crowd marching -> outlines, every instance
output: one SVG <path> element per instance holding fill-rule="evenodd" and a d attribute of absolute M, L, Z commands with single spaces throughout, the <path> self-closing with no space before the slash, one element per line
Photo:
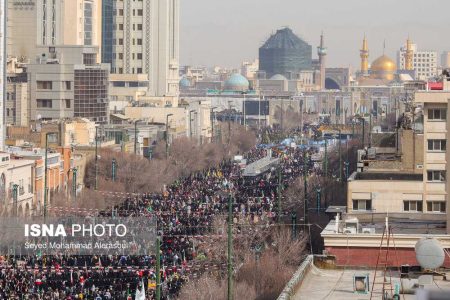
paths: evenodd
<path fill-rule="evenodd" d="M 215 216 L 226 214 L 228 207 L 228 200 L 231 194 L 233 198 L 233 210 L 235 218 L 245 218 L 248 222 L 273 221 L 277 218 L 277 193 L 281 175 L 281 184 L 286 186 L 302 175 L 305 161 L 303 150 L 289 147 L 274 147 L 272 151 L 256 147 L 245 155 L 248 164 L 257 160 L 270 153 L 275 157 L 280 157 L 279 166 L 260 176 L 252 177 L 243 177 L 240 165 L 232 161 L 226 161 L 216 168 L 206 170 L 177 181 L 164 189 L 162 193 L 144 194 L 127 198 L 121 205 L 108 212 L 100 212 L 102 216 L 157 216 L 159 234 L 162 238 L 161 246 L 162 298 L 176 296 L 191 274 L 191 263 L 202 254 L 197 253 L 194 242 L 196 236 L 207 235 L 212 232 Z M 50 256 L 36 255 L 27 257 L 15 256 L 0 257 L 0 299 L 132 299 L 142 296 L 139 292 L 142 286 L 145 291 L 145 299 L 154 299 L 156 255 L 142 256 L 112 255 L 108 256 Z"/>

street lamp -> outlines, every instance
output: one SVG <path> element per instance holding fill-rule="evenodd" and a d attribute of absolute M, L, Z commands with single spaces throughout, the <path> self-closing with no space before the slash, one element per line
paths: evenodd
<path fill-rule="evenodd" d="M 317 194 L 317 214 L 321 213 L 320 212 L 321 204 L 321 189 L 319 186 L 316 190 Z"/>
<path fill-rule="evenodd" d="M 193 112 L 196 116 L 197 112 L 196 110 L 190 110 L 189 113 L 189 135 L 191 139 L 192 137 L 192 114 Z"/>
<path fill-rule="evenodd" d="M 214 110 L 218 108 L 216 107 L 212 107 L 210 110 L 211 127 L 211 142 L 215 142 L 214 131 L 214 127 L 215 119 Z"/>
<path fill-rule="evenodd" d="M 48 139 L 49 135 L 53 135 L 58 134 L 55 132 L 47 132 L 45 136 L 45 154 L 44 173 L 44 218 L 48 217 L 47 216 L 47 211 L 48 193 L 48 189 L 47 185 L 48 185 L 47 179 L 48 167 Z"/>
<path fill-rule="evenodd" d="M 73 168 L 72 171 L 73 174 L 71 175 L 73 176 L 72 181 L 72 187 L 74 198 L 76 198 L 77 194 L 77 168 Z"/>
<path fill-rule="evenodd" d="M 98 186 L 98 128 L 96 125 L 95 130 L 95 184 L 94 189 L 97 190 Z"/>
<path fill-rule="evenodd" d="M 134 154 L 137 155 L 137 145 L 138 135 L 137 126 L 138 122 L 142 121 L 140 120 L 136 120 L 134 123 L 134 133 L 135 137 L 134 144 Z"/>
<path fill-rule="evenodd" d="M 112 181 L 115 182 L 116 178 L 116 173 L 117 163 L 115 158 L 113 158 L 112 161 Z"/>
<path fill-rule="evenodd" d="M 165 136 L 166 148 L 166 160 L 168 157 L 168 149 L 169 145 L 168 141 L 169 135 L 169 117 L 174 115 L 172 114 L 172 112 L 171 114 L 167 114 L 166 119 L 166 132 Z"/>

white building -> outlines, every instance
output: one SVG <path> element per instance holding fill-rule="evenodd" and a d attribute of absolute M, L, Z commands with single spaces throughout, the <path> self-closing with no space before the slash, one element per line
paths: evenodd
<path fill-rule="evenodd" d="M 412 44 L 413 56 L 413 68 L 416 73 L 416 79 L 421 80 L 426 80 L 437 75 L 438 65 L 438 56 L 437 51 L 425 50 L 419 51 L 416 44 Z M 399 70 L 406 70 L 405 61 L 406 45 L 403 45 L 397 53 L 397 64 Z"/>
<path fill-rule="evenodd" d="M 151 95 L 162 96 L 172 96 L 178 94 L 179 72 L 179 0 L 156 0 L 146 1 L 124 0 L 116 0 L 114 14 L 114 28 L 112 73 L 125 74 L 148 74 L 150 84 L 149 91 Z"/>
<path fill-rule="evenodd" d="M 180 5 L 179 0 L 155 0 L 149 1 L 115 0 L 114 25 L 115 30 L 113 42 L 113 54 L 112 73 L 125 74 L 147 74 L 150 82 L 149 90 L 152 95 L 161 96 L 172 96 L 178 94 L 179 71 L 179 33 Z"/>
<path fill-rule="evenodd" d="M 8 56 L 20 58 L 20 61 L 26 62 L 30 59 L 34 59 L 35 55 L 41 55 L 39 46 L 85 45 L 101 47 L 101 1 L 97 0 L 78 0 L 62 1 L 34 0 L 32 1 L 8 1 L 8 20 L 7 24 L 8 28 Z"/>

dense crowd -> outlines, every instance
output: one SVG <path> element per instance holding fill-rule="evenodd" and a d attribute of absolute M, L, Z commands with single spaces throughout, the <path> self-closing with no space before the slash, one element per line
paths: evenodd
<path fill-rule="evenodd" d="M 297 177 L 303 174 L 304 162 L 302 149 L 276 146 L 271 150 L 256 147 L 244 156 L 249 164 L 269 154 L 279 158 L 279 167 L 273 167 L 269 172 L 255 177 L 243 177 L 240 164 L 231 160 L 223 162 L 220 166 L 200 172 L 179 180 L 164 189 L 162 193 L 144 194 L 128 198 L 114 210 L 100 213 L 103 216 L 143 216 L 152 215 L 157 216 L 158 232 L 162 238 L 161 249 L 162 283 L 163 299 L 170 295 L 177 295 L 190 273 L 190 263 L 199 256 L 193 244 L 194 236 L 212 233 L 215 216 L 227 213 L 229 196 L 233 196 L 233 211 L 235 219 L 244 219 L 248 222 L 273 221 L 278 217 L 277 196 L 279 185 L 287 186 Z M 147 299 L 152 299 L 156 278 L 155 269 L 156 255 L 142 256 L 112 255 L 108 256 L 48 256 L 36 255 L 27 257 L 13 256 L 0 258 L 0 299 L 133 299 L 138 286 L 144 284 Z"/>

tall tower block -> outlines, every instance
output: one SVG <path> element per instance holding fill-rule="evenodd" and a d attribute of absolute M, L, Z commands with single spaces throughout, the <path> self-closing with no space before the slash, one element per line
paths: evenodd
<path fill-rule="evenodd" d="M 412 43 L 408 36 L 408 38 L 406 43 L 405 60 L 405 69 L 408 70 L 413 70 L 413 54 Z"/>
<path fill-rule="evenodd" d="M 323 32 L 322 32 L 320 40 L 320 46 L 317 47 L 317 51 L 319 59 L 320 69 L 320 89 L 323 90 L 325 89 L 325 60 L 327 53 L 327 49 L 324 44 L 324 39 Z"/>
<path fill-rule="evenodd" d="M 362 48 L 360 51 L 361 63 L 361 71 L 362 75 L 367 75 L 368 73 L 368 60 L 369 54 L 368 43 L 366 37 L 367 36 L 364 36 Z"/>

